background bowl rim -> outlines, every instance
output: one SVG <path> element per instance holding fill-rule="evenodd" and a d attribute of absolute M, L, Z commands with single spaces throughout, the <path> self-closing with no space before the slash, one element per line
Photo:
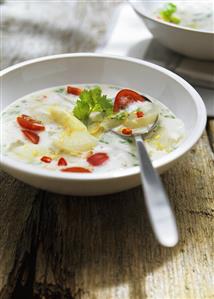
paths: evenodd
<path fill-rule="evenodd" d="M 176 149 L 172 152 L 153 162 L 154 168 L 160 168 L 165 166 L 178 159 L 191 149 L 193 145 L 197 142 L 202 134 L 206 124 L 207 117 L 205 105 L 201 97 L 191 85 L 179 76 L 164 68 L 155 64 L 135 58 L 118 56 L 106 54 L 90 53 L 84 52 L 86 53 L 70 53 L 45 56 L 25 61 L 14 65 L 0 71 L 0 78 L 19 68 L 36 63 L 58 59 L 75 58 L 80 57 L 91 58 L 89 57 L 98 58 L 103 58 L 123 61 L 143 65 L 165 74 L 175 80 L 189 93 L 196 108 L 197 116 L 197 121 L 196 119 L 197 126 L 193 130 L 191 135 Z M 102 180 L 119 178 L 131 176 L 140 174 L 140 170 L 138 166 L 132 167 L 125 169 L 113 171 L 107 173 L 97 173 L 83 174 L 65 173 L 42 169 L 33 165 L 29 165 L 23 162 L 19 162 L 14 159 L 6 157 L 5 156 L 3 161 L 1 154 L 0 164 L 5 168 L 13 170 L 18 170 L 27 174 L 48 178 L 53 178 L 61 180 Z"/>
<path fill-rule="evenodd" d="M 214 31 L 210 31 L 202 30 L 191 28 L 184 26 L 178 25 L 171 23 L 156 19 L 145 12 L 144 11 L 140 11 L 135 7 L 134 3 L 136 3 L 136 1 L 132 0 L 128 0 L 131 6 L 137 14 L 141 16 L 147 18 L 145 19 L 151 20 L 159 24 L 161 24 L 167 27 L 169 27 L 168 26 L 184 32 L 184 31 L 193 33 L 194 34 L 198 33 L 206 35 L 211 35 L 209 36 L 214 37 Z M 143 8 L 143 2 L 140 2 L 142 5 Z M 138 1 L 137 3 L 139 3 Z"/>

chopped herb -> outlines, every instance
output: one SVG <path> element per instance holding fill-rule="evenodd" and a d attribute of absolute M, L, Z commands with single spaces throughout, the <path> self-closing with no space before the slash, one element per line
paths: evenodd
<path fill-rule="evenodd" d="M 13 112 L 13 110 L 9 112 L 11 116 L 12 115 L 15 115 L 19 113 L 19 110 L 14 110 Z"/>
<path fill-rule="evenodd" d="M 79 97 L 73 110 L 74 115 L 80 120 L 84 122 L 85 123 L 87 123 L 89 116 L 91 112 L 101 112 L 105 115 L 103 116 L 108 116 L 112 114 L 113 110 L 113 103 L 111 99 L 107 98 L 107 96 L 106 95 L 102 95 L 102 90 L 98 87 L 93 87 L 95 88 L 86 90 L 88 89 L 83 90 L 83 91 Z"/>
<path fill-rule="evenodd" d="M 133 143 L 133 140 L 131 139 L 126 139 L 127 142 L 131 144 Z"/>
<path fill-rule="evenodd" d="M 126 111 L 124 111 L 114 114 L 113 113 L 110 117 L 111 119 L 122 120 L 123 120 L 127 118 L 128 114 Z"/>
<path fill-rule="evenodd" d="M 175 116 L 173 115 L 162 115 L 166 118 L 176 119 L 175 118 Z"/>
<path fill-rule="evenodd" d="M 179 24 L 181 20 L 176 16 L 173 14 L 175 13 L 177 9 L 176 5 L 172 3 L 168 3 L 165 8 L 161 11 L 160 12 L 160 16 L 164 21 L 169 22 L 176 24 Z"/>
<path fill-rule="evenodd" d="M 59 88 L 55 90 L 55 92 L 60 93 L 64 93 L 65 92 L 65 88 Z"/>
<path fill-rule="evenodd" d="M 120 90 L 120 88 L 113 86 L 109 86 L 110 89 L 116 90 Z"/>
<path fill-rule="evenodd" d="M 131 156 L 136 158 L 136 155 L 134 153 L 130 152 L 128 152 Z"/>
<path fill-rule="evenodd" d="M 101 143 L 109 144 L 110 143 L 104 140 L 100 140 Z"/>
<path fill-rule="evenodd" d="M 133 142 L 133 140 L 129 138 L 128 139 L 124 139 L 120 140 L 120 143 L 124 143 L 122 144 L 127 143 L 132 144 Z"/>

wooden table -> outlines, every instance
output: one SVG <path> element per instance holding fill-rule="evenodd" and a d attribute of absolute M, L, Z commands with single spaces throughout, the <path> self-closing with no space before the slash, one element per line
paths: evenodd
<path fill-rule="evenodd" d="M 200 140 L 188 154 L 170 170 L 161 177 L 168 192 L 175 211 L 180 234 L 180 244 L 171 250 L 158 245 L 152 234 L 143 203 L 141 187 L 125 192 L 104 197 L 82 198 L 53 194 L 30 187 L 6 174 L 1 171 L 0 222 L 0 299 L 7 299 L 112 299 L 142 299 L 146 298 L 165 299 L 183 299 L 214 298 L 213 266 L 213 256 L 214 248 L 213 244 L 214 186 L 214 120 L 209 119 L 207 128 Z M 7 51 L 5 65 L 10 65 L 25 58 L 19 53 L 24 53 L 23 48 L 13 49 L 13 56 L 10 51 L 11 44 L 6 44 Z M 88 50 L 94 50 L 93 42 L 88 46 Z M 8 35 L 13 34 L 9 24 Z M 54 45 L 50 53 L 56 53 Z"/>

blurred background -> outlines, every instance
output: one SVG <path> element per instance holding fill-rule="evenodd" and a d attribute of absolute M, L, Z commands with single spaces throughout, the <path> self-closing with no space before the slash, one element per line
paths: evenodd
<path fill-rule="evenodd" d="M 108 26 L 111 22 L 111 18 L 115 10 L 122 1 L 65 1 L 61 0 L 55 1 L 44 1 L 40 0 L 34 1 L 29 0 L 27 1 L 9 1 L 5 0 L 0 2 L 1 14 L 1 69 L 18 62 L 46 55 L 74 52 L 84 52 L 93 51 L 104 43 Z"/>

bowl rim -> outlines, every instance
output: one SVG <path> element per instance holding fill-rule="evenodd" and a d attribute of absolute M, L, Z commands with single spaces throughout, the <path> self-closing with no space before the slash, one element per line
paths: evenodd
<path fill-rule="evenodd" d="M 129 3 L 135 12 L 139 15 L 146 18 L 146 19 L 151 20 L 157 23 L 174 28 L 178 30 L 180 30 L 195 33 L 200 33 L 205 35 L 209 35 L 214 37 L 214 31 L 201 30 L 187 27 L 163 21 L 150 16 L 149 13 L 148 15 L 144 9 L 142 0 L 140 3 L 142 4 L 143 11 L 139 11 L 134 4 L 137 1 L 133 0 L 128 0 Z M 137 3 L 139 3 L 138 1 Z"/>
<path fill-rule="evenodd" d="M 41 57 L 25 61 L 9 67 L 1 71 L 0 72 L 0 78 L 9 73 L 15 70 L 31 64 L 58 59 L 74 58 L 79 57 L 92 58 L 101 58 L 117 60 L 121 60 L 125 62 L 130 62 L 139 65 L 144 65 L 165 74 L 178 82 L 191 96 L 197 112 L 197 118 L 196 122 L 197 124 L 192 131 L 192 134 L 176 149 L 170 153 L 158 159 L 153 161 L 153 166 L 156 168 L 161 168 L 178 159 L 191 149 L 192 147 L 198 140 L 202 134 L 206 124 L 207 116 L 205 105 L 201 97 L 193 87 L 178 75 L 158 65 L 142 60 L 135 58 L 118 56 L 106 54 L 90 53 L 71 53 L 54 55 Z M 57 172 L 54 170 L 48 170 L 24 163 L 8 157 L 3 158 L 1 154 L 0 160 L 0 164 L 6 169 L 10 168 L 13 172 L 18 170 L 26 174 L 48 178 L 54 178 L 60 180 L 81 180 L 85 181 L 113 179 L 127 177 L 140 174 L 140 166 L 130 167 L 126 169 L 109 171 L 108 173 L 95 173 L 85 174 Z"/>

